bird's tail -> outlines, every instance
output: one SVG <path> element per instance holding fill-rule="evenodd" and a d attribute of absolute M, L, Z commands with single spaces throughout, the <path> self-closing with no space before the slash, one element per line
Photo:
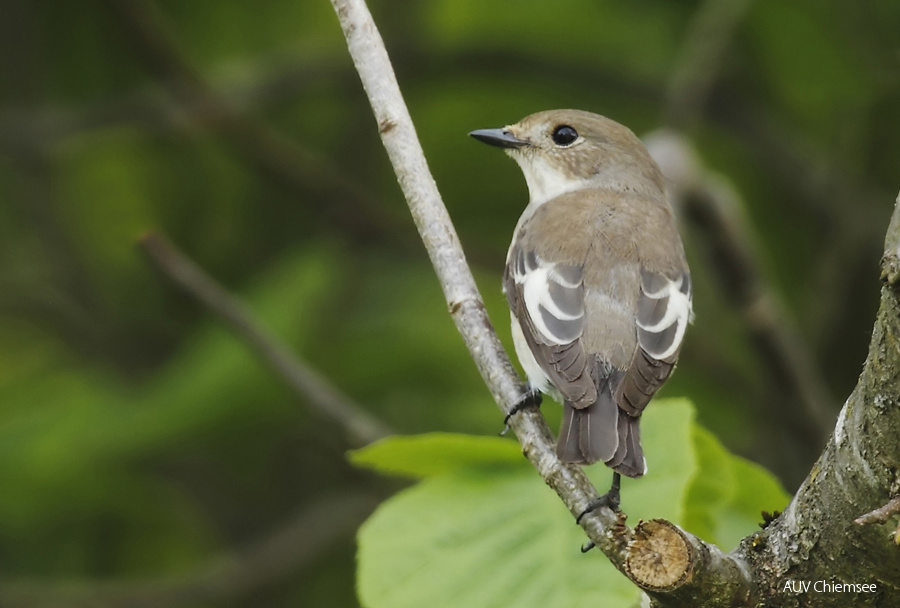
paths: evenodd
<path fill-rule="evenodd" d="M 602 461 L 615 471 L 630 477 L 639 477 L 645 473 L 646 467 L 643 451 L 640 442 L 640 418 L 630 416 L 620 409 L 614 399 L 608 383 L 604 383 L 595 402 L 587 407 L 579 409 L 568 402 L 563 403 L 563 421 L 557 444 L 557 454 L 563 462 L 586 464 Z"/>

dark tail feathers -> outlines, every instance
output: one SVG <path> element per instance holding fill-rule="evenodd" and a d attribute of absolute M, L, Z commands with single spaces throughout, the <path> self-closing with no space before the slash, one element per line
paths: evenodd
<path fill-rule="evenodd" d="M 584 409 L 577 409 L 567 402 L 563 404 L 563 421 L 557 444 L 557 454 L 563 462 L 586 464 L 602 461 L 615 471 L 630 477 L 639 477 L 645 473 L 645 461 L 640 442 L 639 417 L 632 417 L 620 409 L 615 402 L 607 383 L 600 392 L 597 401 Z"/>

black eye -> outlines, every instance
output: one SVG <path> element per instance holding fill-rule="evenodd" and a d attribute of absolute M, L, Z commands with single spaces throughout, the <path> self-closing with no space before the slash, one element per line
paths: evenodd
<path fill-rule="evenodd" d="M 557 145 L 564 146 L 568 145 L 575 141 L 578 137 L 578 133 L 573 127 L 566 125 L 560 125 L 555 128 L 552 134 L 552 139 Z"/>

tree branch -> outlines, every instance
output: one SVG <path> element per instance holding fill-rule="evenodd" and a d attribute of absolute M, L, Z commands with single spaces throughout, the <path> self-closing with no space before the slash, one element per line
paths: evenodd
<path fill-rule="evenodd" d="M 872 580 L 896 591 L 900 567 L 892 545 L 874 533 L 860 544 L 858 527 L 848 528 L 863 507 L 876 507 L 897 494 L 900 445 L 893 430 L 900 427 L 896 395 L 900 393 L 900 304 L 896 282 L 900 265 L 900 219 L 895 218 L 887 240 L 882 310 L 878 317 L 869 360 L 857 389 L 846 404 L 828 448 L 786 512 L 762 532 L 745 540 L 737 551 L 728 555 L 668 522 L 653 520 L 631 530 L 607 508 L 581 522 L 589 537 L 621 571 L 650 595 L 654 606 L 796 606 L 796 598 L 780 590 L 779 581 L 786 574 L 819 580 L 829 574 L 850 582 L 860 563 L 871 565 Z M 522 391 L 495 336 L 468 269 L 450 220 L 430 175 L 381 38 L 363 0 L 332 0 L 354 61 L 368 95 L 385 146 L 442 285 L 453 318 L 485 380 L 503 411 L 508 411 Z M 575 515 L 593 490 L 577 468 L 560 464 L 553 450 L 551 435 L 538 412 L 513 417 L 511 425 L 535 468 Z M 821 606 L 846 605 L 846 595 L 835 594 Z M 860 561 L 849 559 L 840 551 L 859 553 Z M 854 516 L 843 516 L 851 504 Z M 737 249 L 736 258 L 748 253 Z M 846 472 L 858 473 L 849 479 Z"/>
<path fill-rule="evenodd" d="M 835 430 L 822 455 L 784 513 L 763 531 L 744 541 L 737 552 L 750 562 L 762 594 L 781 599 L 766 606 L 796 606 L 783 591 L 785 580 L 828 580 L 847 583 L 875 583 L 886 605 L 895 605 L 900 593 L 900 561 L 895 544 L 882 525 L 859 526 L 855 521 L 861 513 L 873 511 L 900 495 L 900 442 L 897 435 L 900 422 L 900 279 L 895 271 L 900 263 L 900 199 L 899 195 L 885 242 L 880 309 L 877 314 L 868 356 L 858 383 L 842 409 Z M 854 596 L 861 604 L 866 593 L 819 594 L 816 607 L 842 607 L 854 604 Z"/>
<path fill-rule="evenodd" d="M 336 422 L 344 431 L 349 444 L 356 447 L 364 445 L 391 434 L 389 428 L 329 383 L 313 369 L 293 355 L 289 348 L 266 331 L 245 306 L 210 277 L 198 266 L 161 235 L 150 233 L 141 239 L 140 246 L 149 259 L 164 275 L 215 313 L 265 361 L 273 371 L 281 377 L 292 390 L 322 415 Z"/>
<path fill-rule="evenodd" d="M 854 520 L 854 524 L 865 525 L 873 523 L 884 523 L 894 516 L 900 513 L 900 496 L 891 499 L 888 503 L 861 516 Z"/>

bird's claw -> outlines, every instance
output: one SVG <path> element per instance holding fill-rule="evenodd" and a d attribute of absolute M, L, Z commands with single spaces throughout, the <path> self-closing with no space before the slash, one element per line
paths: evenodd
<path fill-rule="evenodd" d="M 576 523 L 580 524 L 581 520 L 588 514 L 602 507 L 607 507 L 617 513 L 620 511 L 620 485 L 621 477 L 619 473 L 613 472 L 613 481 L 610 490 L 605 494 L 593 500 L 576 518 Z"/>
<path fill-rule="evenodd" d="M 505 435 L 510 429 L 509 424 L 510 418 L 525 409 L 533 407 L 539 408 L 542 402 L 542 394 L 538 389 L 529 388 L 519 399 L 508 412 L 504 419 L 504 428 L 499 435 Z"/>

